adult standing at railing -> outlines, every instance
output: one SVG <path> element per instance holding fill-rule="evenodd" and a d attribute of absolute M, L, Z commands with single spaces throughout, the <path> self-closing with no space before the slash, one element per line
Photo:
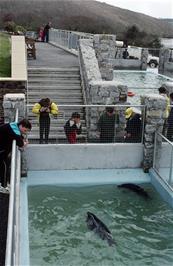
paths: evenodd
<path fill-rule="evenodd" d="M 44 38 L 44 42 L 45 40 L 48 44 L 49 40 L 49 31 L 51 27 L 51 22 L 48 22 L 44 28 L 43 32 Z"/>
<path fill-rule="evenodd" d="M 100 134 L 100 142 L 103 143 L 110 143 L 114 142 L 115 136 L 115 124 L 118 124 L 119 122 L 119 117 L 117 113 L 115 112 L 113 107 L 106 107 L 105 111 L 103 113 L 100 117 L 98 123 L 98 130 Z"/>
<path fill-rule="evenodd" d="M 26 119 L 24 119 L 19 122 L 17 123 L 18 122 L 7 123 L 0 126 L 0 182 L 2 187 L 6 187 L 7 185 L 7 178 L 9 178 L 8 174 L 9 166 L 10 159 L 9 158 L 12 148 L 12 144 L 13 140 L 16 140 L 16 143 L 18 147 L 23 148 L 28 144 L 28 140 L 24 139 L 24 135 L 30 131 L 32 127 L 30 122 Z"/>

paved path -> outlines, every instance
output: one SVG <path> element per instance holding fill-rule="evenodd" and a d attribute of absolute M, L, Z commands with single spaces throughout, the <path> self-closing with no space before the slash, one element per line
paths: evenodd
<path fill-rule="evenodd" d="M 79 67 L 78 57 L 67 52 L 61 49 L 47 43 L 37 42 L 36 43 L 36 60 L 32 59 L 28 59 L 28 67 L 39 67 L 58 68 L 64 68 Z"/>

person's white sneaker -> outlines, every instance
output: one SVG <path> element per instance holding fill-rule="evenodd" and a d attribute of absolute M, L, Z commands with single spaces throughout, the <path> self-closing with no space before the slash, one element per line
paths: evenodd
<path fill-rule="evenodd" d="M 10 184 L 7 184 L 7 187 L 5 188 L 8 193 L 10 192 Z"/>
<path fill-rule="evenodd" d="M 9 194 L 10 191 L 9 188 L 5 188 L 1 186 L 0 187 L 0 193 L 4 193 Z"/>

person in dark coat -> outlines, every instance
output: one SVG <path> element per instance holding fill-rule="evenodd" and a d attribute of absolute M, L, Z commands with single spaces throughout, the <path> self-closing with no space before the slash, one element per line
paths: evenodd
<path fill-rule="evenodd" d="M 27 119 L 23 119 L 18 123 L 14 122 L 1 125 L 0 128 L 0 180 L 1 186 L 5 187 L 7 183 L 7 175 L 9 163 L 9 156 L 11 152 L 12 148 L 12 144 L 13 140 L 17 140 L 16 141 L 17 146 L 21 148 L 25 147 L 28 143 L 28 141 L 24 139 L 23 134 L 25 134 L 31 130 L 31 124 Z"/>
<path fill-rule="evenodd" d="M 49 31 L 51 27 L 51 22 L 48 22 L 44 28 L 43 32 L 44 40 L 45 41 L 48 43 L 49 41 Z"/>
<path fill-rule="evenodd" d="M 168 140 L 173 141 L 173 107 L 171 107 L 168 118 L 167 122 L 168 124 L 167 132 L 167 136 Z M 173 105 L 173 93 L 171 93 L 170 96 L 170 104 Z"/>
<path fill-rule="evenodd" d="M 126 109 L 126 119 L 127 119 L 125 131 L 126 131 L 124 138 L 126 143 L 127 142 L 136 143 L 141 142 L 142 123 L 141 118 L 141 111 L 137 108 L 133 107 Z"/>
<path fill-rule="evenodd" d="M 114 111 L 114 108 L 112 107 L 106 107 L 105 111 L 100 117 L 98 123 L 98 130 L 100 133 L 100 142 L 103 143 L 110 143 L 114 142 L 115 134 L 115 123 L 118 122 L 117 116 Z"/>
<path fill-rule="evenodd" d="M 80 114 L 76 112 L 75 112 L 73 113 L 72 113 L 71 117 L 66 123 L 64 127 L 64 129 L 67 139 L 70 144 L 75 144 L 77 139 L 77 135 L 80 135 L 82 131 L 82 128 L 80 120 Z"/>

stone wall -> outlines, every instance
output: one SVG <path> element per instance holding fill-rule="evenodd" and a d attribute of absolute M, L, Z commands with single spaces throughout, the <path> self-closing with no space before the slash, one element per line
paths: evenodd
<path fill-rule="evenodd" d="M 10 93 L 24 93 L 26 96 L 26 82 L 24 81 L 0 81 L 0 116 L 2 124 L 4 121 L 4 117 L 3 102 L 3 98 L 5 94 Z"/>
<path fill-rule="evenodd" d="M 118 53 L 115 58 L 110 59 L 109 61 L 112 65 L 112 68 L 118 70 L 145 70 L 147 69 L 147 65 L 148 49 L 141 49 L 141 55 L 139 59 L 130 59 L 132 58 L 123 59 L 122 53 L 123 55 L 124 48 L 119 48 L 118 46 L 117 51 L 118 49 Z"/>
<path fill-rule="evenodd" d="M 162 74 L 170 77 L 173 78 L 173 51 L 170 49 L 162 49 L 160 50 L 159 59 L 159 70 L 158 68 L 159 74 Z"/>
<path fill-rule="evenodd" d="M 96 56 L 101 74 L 102 75 L 102 79 L 107 80 L 112 80 L 113 78 L 113 69 L 110 60 L 115 58 L 116 48 L 116 37 L 115 35 L 97 34 L 95 34 L 93 40 L 93 46 L 95 50 Z"/>
<path fill-rule="evenodd" d="M 4 121 L 5 123 L 9 123 L 15 121 L 16 111 L 18 108 L 18 121 L 22 120 L 25 116 L 25 94 L 19 93 L 8 93 L 10 94 L 5 94 L 3 98 L 4 117 Z"/>
<path fill-rule="evenodd" d="M 99 105 L 114 105 L 120 103 L 120 98 L 123 96 L 127 97 L 127 93 L 128 89 L 127 86 L 117 86 L 115 81 L 108 81 L 102 80 L 101 74 L 99 68 L 99 66 L 94 48 L 93 41 L 89 40 L 82 39 L 79 43 L 79 56 L 81 73 L 84 87 L 86 100 L 86 104 Z M 100 114 L 104 109 L 104 107 L 97 108 L 93 107 L 88 109 L 86 113 L 87 125 L 89 134 L 88 138 L 97 138 L 96 134 L 97 124 Z"/>

